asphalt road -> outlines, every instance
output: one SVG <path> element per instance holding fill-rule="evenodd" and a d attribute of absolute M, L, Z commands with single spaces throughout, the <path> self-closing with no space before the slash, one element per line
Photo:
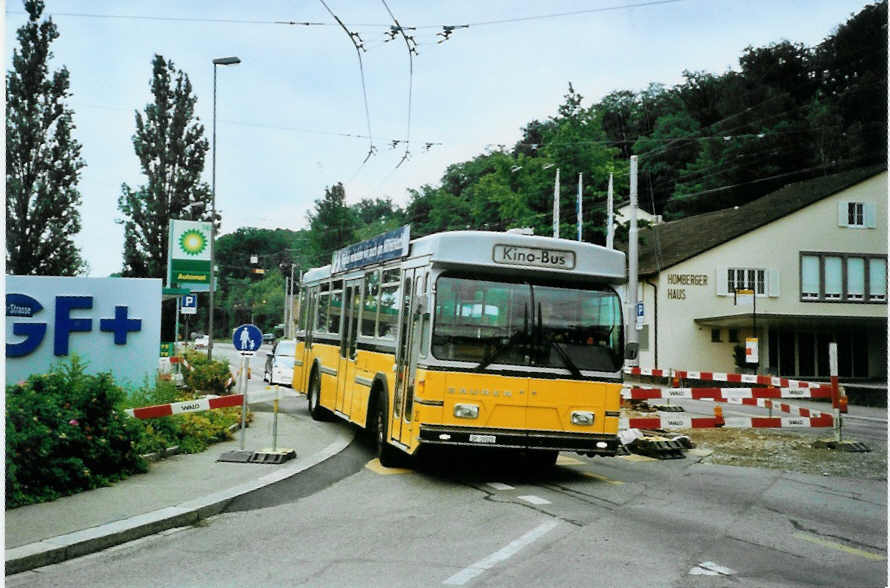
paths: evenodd
<path fill-rule="evenodd" d="M 653 461 L 638 458 L 585 458 L 563 454 L 557 467 L 545 473 L 528 473 L 521 459 L 449 453 L 429 455 L 412 470 L 385 470 L 376 465 L 370 443 L 362 439 L 323 465 L 233 504 L 229 512 L 201 523 L 26 574 L 6 578 L 8 586 L 420 586 L 715 586 L 884 586 L 887 582 L 887 482 L 819 477 L 778 471 L 703 464 L 692 454 L 685 460 Z M 305 399 L 297 399 L 294 410 L 305 415 Z"/>

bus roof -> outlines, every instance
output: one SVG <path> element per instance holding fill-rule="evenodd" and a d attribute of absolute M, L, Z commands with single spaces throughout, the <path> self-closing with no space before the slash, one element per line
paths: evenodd
<path fill-rule="evenodd" d="M 411 241 L 409 258 L 428 256 L 430 261 L 434 265 L 459 269 L 484 268 L 495 273 L 510 274 L 533 271 L 573 279 L 594 278 L 612 283 L 622 283 L 626 281 L 624 252 L 608 249 L 598 245 L 565 239 L 500 232 L 480 231 L 450 231 L 428 235 Z M 304 283 L 323 279 L 331 275 L 331 265 L 310 269 L 303 276 Z"/>

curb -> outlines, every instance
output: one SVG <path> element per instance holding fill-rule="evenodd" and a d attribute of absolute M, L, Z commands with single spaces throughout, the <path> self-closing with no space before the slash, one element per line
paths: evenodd
<path fill-rule="evenodd" d="M 144 514 L 6 550 L 5 555 L 5 575 L 7 576 L 86 555 L 166 530 L 194 524 L 200 520 L 219 514 L 235 499 L 298 474 L 334 456 L 344 450 L 355 439 L 355 430 L 348 433 L 338 433 L 337 439 L 317 453 L 294 461 L 252 481 L 202 497 Z"/>

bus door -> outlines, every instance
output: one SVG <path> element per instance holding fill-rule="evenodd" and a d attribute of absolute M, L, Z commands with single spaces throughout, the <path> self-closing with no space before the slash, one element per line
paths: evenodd
<path fill-rule="evenodd" d="M 302 322 L 305 334 L 302 348 L 298 345 L 295 357 L 295 364 L 293 384 L 294 389 L 299 392 L 308 393 L 308 379 L 310 372 L 312 356 L 311 358 L 312 337 L 314 325 L 314 312 L 316 304 L 318 288 L 314 287 L 307 291 L 301 312 L 303 313 Z"/>
<path fill-rule="evenodd" d="M 393 438 L 406 445 L 410 445 L 410 440 L 413 433 L 413 409 L 416 368 L 416 362 L 420 347 L 422 316 L 418 308 L 427 268 L 405 269 L 403 280 L 403 306 L 400 319 L 399 340 L 397 367 L 396 390 L 394 404 Z"/>
<path fill-rule="evenodd" d="M 361 289 L 361 278 L 352 280 L 347 280 L 344 285 L 344 320 L 341 332 L 340 355 L 338 362 L 338 370 L 336 410 L 348 416 L 351 411 L 353 384 L 356 372 L 356 342 Z"/>

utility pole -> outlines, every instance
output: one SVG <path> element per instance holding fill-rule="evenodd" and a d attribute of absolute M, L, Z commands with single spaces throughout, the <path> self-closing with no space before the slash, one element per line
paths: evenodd
<path fill-rule="evenodd" d="M 613 193 L 613 174 L 610 173 L 608 186 L 607 207 L 607 228 L 606 247 L 609 249 L 613 249 L 614 232 Z"/>
<path fill-rule="evenodd" d="M 638 157 L 634 155 L 630 159 L 630 218 L 628 256 L 629 269 L 627 293 L 627 325 L 626 338 L 629 352 L 627 357 L 628 365 L 633 366 L 639 366 L 638 347 L 638 333 L 636 327 L 636 319 L 638 295 L 638 239 L 637 216 L 637 169 Z"/>

